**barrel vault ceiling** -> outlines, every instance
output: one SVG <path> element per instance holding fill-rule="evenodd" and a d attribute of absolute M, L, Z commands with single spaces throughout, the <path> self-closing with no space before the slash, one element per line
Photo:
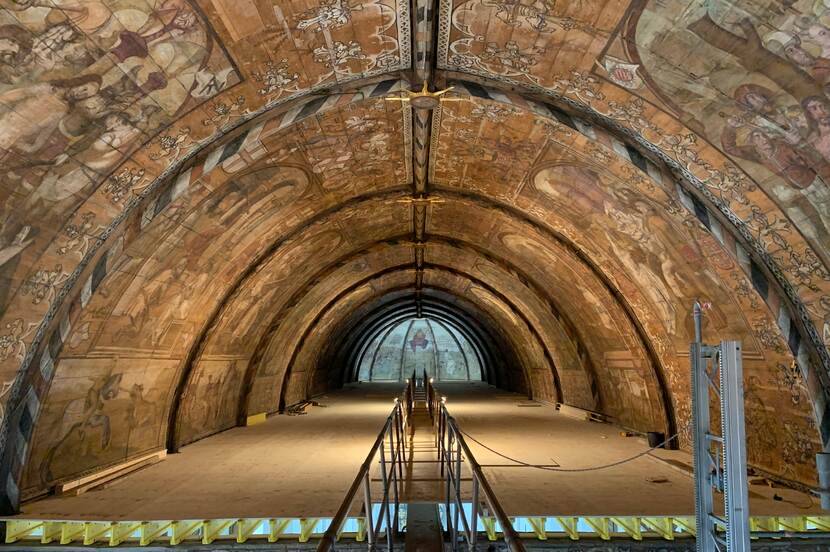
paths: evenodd
<path fill-rule="evenodd" d="M 412 0 L 0 0 L 0 400 L 3 508 L 10 512 L 59 483 L 163 448 L 174 449 L 343 383 L 362 337 L 405 316 L 434 316 L 458 327 L 483 351 L 490 381 L 540 399 L 601 412 L 623 427 L 679 435 L 678 446 L 689 446 L 688 348 L 693 300 L 706 303 L 706 337 L 743 341 L 749 461 L 758 470 L 780 480 L 815 484 L 814 455 L 829 446 L 830 324 L 830 13 L 823 2 L 756 0 Z"/>

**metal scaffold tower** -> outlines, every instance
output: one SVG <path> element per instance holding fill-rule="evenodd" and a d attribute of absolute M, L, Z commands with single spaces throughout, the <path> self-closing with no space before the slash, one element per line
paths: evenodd
<path fill-rule="evenodd" d="M 694 303 L 695 338 L 690 351 L 692 374 L 692 422 L 693 428 L 697 542 L 697 552 L 750 552 L 750 544 L 744 415 L 744 399 L 742 375 L 741 346 L 739 341 L 723 341 L 717 346 L 707 345 L 702 342 L 702 309 L 699 302 Z M 712 431 L 709 388 L 714 390 L 720 409 L 720 435 Z M 714 491 L 723 493 L 724 517 L 715 515 Z"/>

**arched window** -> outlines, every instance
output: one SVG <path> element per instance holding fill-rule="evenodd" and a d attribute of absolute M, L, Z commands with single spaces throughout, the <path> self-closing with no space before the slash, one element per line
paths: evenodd
<path fill-rule="evenodd" d="M 359 381 L 403 381 L 415 372 L 419 374 L 425 372 L 438 381 L 480 381 L 482 377 L 480 355 L 464 335 L 454 327 L 438 320 L 427 318 L 411 318 L 381 330 L 371 340 L 359 361 Z"/>

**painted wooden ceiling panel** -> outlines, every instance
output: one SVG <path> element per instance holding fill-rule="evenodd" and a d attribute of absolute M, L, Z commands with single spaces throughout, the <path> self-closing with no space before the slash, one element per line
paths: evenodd
<path fill-rule="evenodd" d="M 750 449 L 777 452 L 752 461 L 784 477 L 808 481 L 819 432 L 830 438 L 823 412 L 830 337 L 830 100 L 830 13 L 821 2 L 468 0 L 440 0 L 432 89 L 451 81 L 457 88 L 433 115 L 432 134 L 404 103 L 383 100 L 409 86 L 398 81 L 419 47 L 410 30 L 409 2 L 340 0 L 0 0 L 0 290 L 0 440 L 8 459 L 25 453 L 40 402 L 48 405 L 36 433 L 40 444 L 25 476 L 28 491 L 68 473 L 54 455 L 71 448 L 89 469 L 163 445 L 180 367 L 197 358 L 192 398 L 220 389 L 217 405 L 191 400 L 188 438 L 235 423 L 234 395 L 272 312 L 291 306 L 293 293 L 312 282 L 303 307 L 291 311 L 298 325 L 313 326 L 312 304 L 350 282 L 344 275 L 383 270 L 402 261 L 437 263 L 456 247 L 419 243 L 431 234 L 474 245 L 484 261 L 456 253 L 449 263 L 495 284 L 491 290 L 437 269 L 401 271 L 365 284 L 317 322 L 328 336 L 350 310 L 406 281 L 445 287 L 485 306 L 516 343 L 530 344 L 523 354 L 531 392 L 554 393 L 541 340 L 531 337 L 540 315 L 525 330 L 496 295 L 513 284 L 486 256 L 505 258 L 553 295 L 597 363 L 613 374 L 598 381 L 598 395 L 625 388 L 627 399 L 608 407 L 633 421 L 663 423 L 654 403 L 660 373 L 680 431 L 688 417 L 684 350 L 689 337 L 688 304 L 697 297 L 711 301 L 707 333 L 739 337 L 745 342 Z M 314 385 L 312 351 L 306 348 L 287 395 L 298 398 Z M 86 424 L 85 397 L 95 397 L 96 415 L 120 414 L 107 440 Z M 429 199 L 409 197 L 414 165 L 427 156 Z M 375 260 L 326 269 L 348 252 L 372 249 Z M 5 463 L 1 488 L 13 495 L 21 476 Z M 556 109 L 512 95 L 509 87 L 556 104 Z M 629 398 L 647 395 L 651 402 L 638 411 Z M 271 409 L 275 396 L 264 394 L 252 402 Z M 779 433 L 760 430 L 780 422 Z"/>

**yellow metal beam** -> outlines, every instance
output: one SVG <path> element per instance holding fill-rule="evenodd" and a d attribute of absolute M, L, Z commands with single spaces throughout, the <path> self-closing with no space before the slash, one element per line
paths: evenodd
<path fill-rule="evenodd" d="M 642 523 L 659 534 L 664 540 L 674 540 L 674 527 L 673 518 L 669 517 L 643 517 L 641 519 Z"/>
<path fill-rule="evenodd" d="M 529 517 L 528 520 L 538 540 L 546 540 L 547 537 L 545 529 L 545 524 L 546 518 L 542 517 Z"/>
<path fill-rule="evenodd" d="M 363 542 L 365 538 L 366 532 L 366 517 L 358 517 L 357 520 L 357 532 L 355 538 L 356 542 Z"/>
<path fill-rule="evenodd" d="M 61 533 L 60 544 L 68 544 L 83 537 L 85 526 L 84 522 L 71 522 L 63 522 L 61 528 Z"/>
<path fill-rule="evenodd" d="M 300 523 L 301 529 L 299 538 L 299 542 L 302 543 L 308 542 L 319 520 L 315 518 L 300 518 Z"/>
<path fill-rule="evenodd" d="M 179 544 L 190 536 L 203 526 L 203 521 L 198 520 L 196 521 L 176 521 L 172 523 L 172 535 L 170 541 L 170 545 L 177 545 Z"/>
<path fill-rule="evenodd" d="M 586 522 L 599 536 L 603 540 L 610 540 L 610 525 L 608 517 L 587 517 L 583 518 Z"/>
<path fill-rule="evenodd" d="M 778 531 L 778 517 L 770 517 L 750 517 L 749 521 L 750 531 Z"/>
<path fill-rule="evenodd" d="M 567 534 L 571 540 L 579 540 L 578 525 L 578 517 L 556 517 L 556 519 L 564 529 Z"/>
<path fill-rule="evenodd" d="M 59 540 L 62 532 L 62 522 L 50 522 L 46 521 L 48 522 L 44 522 L 43 532 L 41 538 L 41 544 L 48 544 L 56 540 Z"/>
<path fill-rule="evenodd" d="M 10 520 L 6 522 L 6 532 L 5 543 L 13 543 L 28 536 L 38 528 L 44 525 L 45 522 L 33 520 Z"/>
<path fill-rule="evenodd" d="M 696 536 L 696 521 L 694 517 L 674 517 L 673 520 L 677 527 L 683 530 L 683 532 L 692 536 Z"/>
<path fill-rule="evenodd" d="M 290 519 L 269 519 L 269 530 L 268 541 L 272 543 L 277 541 L 284 532 L 292 520 Z"/>
<path fill-rule="evenodd" d="M 140 529 L 140 537 L 139 544 L 142 546 L 146 546 L 168 531 L 172 525 L 172 521 L 158 521 L 154 522 L 142 522 Z"/>
<path fill-rule="evenodd" d="M 481 516 L 481 519 L 484 526 L 487 537 L 489 541 L 497 541 L 496 526 L 496 521 L 494 517 Z"/>
<path fill-rule="evenodd" d="M 263 519 L 238 519 L 236 527 L 236 539 L 237 543 L 242 543 L 246 542 L 265 520 Z"/>
<path fill-rule="evenodd" d="M 131 537 L 131 535 L 141 528 L 141 522 L 121 522 L 119 523 L 114 523 L 111 531 L 109 545 L 112 546 L 116 546 L 122 543 L 126 540 Z"/>
<path fill-rule="evenodd" d="M 640 517 L 612 517 L 611 521 L 622 528 L 629 536 L 638 541 L 642 539 Z"/>
<path fill-rule="evenodd" d="M 807 525 L 807 520 L 805 516 L 799 516 L 795 517 L 778 517 L 778 524 L 781 529 L 788 531 L 799 532 L 803 532 L 807 530 L 806 523 Z"/>
<path fill-rule="evenodd" d="M 211 544 L 220 534 L 224 530 L 234 523 L 237 520 L 229 519 L 219 520 L 206 520 L 203 525 L 202 536 L 202 544 Z"/>
<path fill-rule="evenodd" d="M 207 544 L 223 539 L 233 539 L 242 544 L 255 536 L 273 543 L 285 535 L 292 523 L 297 522 L 300 527 L 299 533 L 292 530 L 288 537 L 303 543 L 308 542 L 319 527 L 320 518 L 244 518 L 232 519 L 139 522 L 135 521 L 104 522 L 60 521 L 6 519 L 6 543 L 25 541 L 47 544 L 58 541 L 64 544 L 99 546 L 107 543 L 113 547 L 128 542 L 143 546 L 159 541 L 175 545 L 196 542 Z M 526 519 L 536 538 L 543 541 L 550 537 L 545 525 L 548 519 L 556 519 L 569 539 L 576 540 L 587 535 L 597 536 L 604 541 L 627 537 L 642 541 L 643 534 L 656 535 L 666 540 L 674 540 L 678 534 L 695 536 L 695 518 L 688 516 L 608 517 L 604 516 L 582 517 L 573 516 L 557 517 L 527 516 L 518 519 Z M 786 531 L 796 533 L 827 533 L 830 537 L 830 516 L 804 516 L 750 516 L 750 530 L 757 532 Z M 365 542 L 368 526 L 365 517 L 354 517 L 356 530 L 344 533 L 359 542 Z M 495 518 L 482 515 L 481 521 L 489 541 L 496 541 L 500 537 Z M 583 521 L 592 530 L 581 534 L 578 529 Z M 267 531 L 258 531 L 267 522 Z"/>
<path fill-rule="evenodd" d="M 830 532 L 830 516 L 806 516 L 807 522 L 813 524 L 818 530 L 822 531 L 826 531 Z"/>
<path fill-rule="evenodd" d="M 114 529 L 116 523 L 112 522 L 86 522 L 84 525 L 84 534 L 83 545 L 91 545 Z"/>

